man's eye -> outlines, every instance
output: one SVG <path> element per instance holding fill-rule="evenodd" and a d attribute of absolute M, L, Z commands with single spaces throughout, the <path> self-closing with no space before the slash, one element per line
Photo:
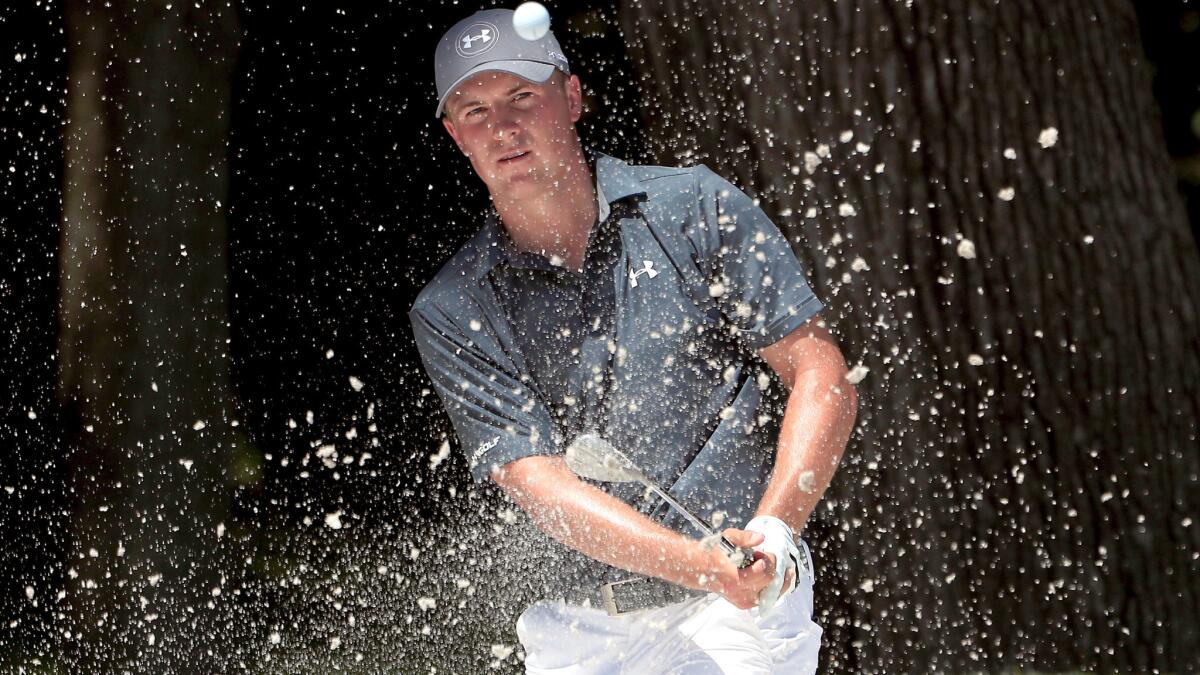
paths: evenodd
<path fill-rule="evenodd" d="M 532 92 L 521 92 L 515 95 L 513 101 L 520 100 L 532 96 Z"/>
<path fill-rule="evenodd" d="M 469 110 L 464 114 L 468 117 L 476 116 L 484 111 L 484 108 L 480 107 L 476 107 Z"/>

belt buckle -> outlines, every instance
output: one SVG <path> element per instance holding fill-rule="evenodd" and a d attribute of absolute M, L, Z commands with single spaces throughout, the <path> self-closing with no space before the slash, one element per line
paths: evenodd
<path fill-rule="evenodd" d="M 630 602 L 630 594 L 626 591 L 637 590 L 629 584 L 646 584 L 650 579 L 643 577 L 636 577 L 605 584 L 600 587 L 601 604 L 610 616 L 623 616 L 646 610 L 650 606 L 645 604 L 639 605 L 635 602 Z"/>

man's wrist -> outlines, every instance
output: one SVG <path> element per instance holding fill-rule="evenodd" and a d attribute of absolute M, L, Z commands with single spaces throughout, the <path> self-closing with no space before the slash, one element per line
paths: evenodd
<path fill-rule="evenodd" d="M 702 540 L 695 540 L 678 534 L 675 545 L 664 551 L 663 565 L 660 572 L 654 575 L 672 583 L 692 589 L 713 592 L 720 584 L 718 570 L 712 566 L 711 547 Z"/>

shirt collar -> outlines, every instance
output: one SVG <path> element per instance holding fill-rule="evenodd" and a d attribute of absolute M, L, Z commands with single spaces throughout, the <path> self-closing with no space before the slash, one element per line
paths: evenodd
<path fill-rule="evenodd" d="M 632 168 L 628 163 L 599 152 L 592 152 L 593 164 L 595 169 L 598 193 L 602 193 L 610 203 L 619 201 L 634 195 L 644 195 L 645 192 Z"/>
<path fill-rule="evenodd" d="M 628 163 L 600 152 L 588 150 L 588 154 L 594 170 L 599 211 L 599 224 L 603 226 L 611 213 L 611 204 L 635 195 L 644 195 L 645 191 Z M 483 228 L 486 262 L 480 271 L 485 275 L 500 263 L 505 262 L 517 267 L 550 267 L 548 261 L 539 254 L 518 250 L 500 223 L 495 207 L 489 207 Z"/>

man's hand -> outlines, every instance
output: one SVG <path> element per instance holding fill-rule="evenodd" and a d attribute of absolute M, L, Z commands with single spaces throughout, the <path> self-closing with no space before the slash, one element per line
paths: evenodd
<path fill-rule="evenodd" d="M 755 563 L 740 569 L 719 546 L 708 546 L 706 564 L 699 572 L 697 589 L 718 593 L 739 609 L 750 609 L 757 606 L 760 593 L 775 578 L 775 562 L 762 552 L 755 552 Z M 764 538 L 762 534 L 728 527 L 722 534 L 735 546 L 748 548 L 761 544 Z"/>
<path fill-rule="evenodd" d="M 793 583 L 796 579 L 796 571 L 794 566 L 789 565 L 782 584 L 782 588 L 786 589 L 793 588 Z M 769 569 L 773 572 L 777 567 L 777 560 L 776 556 L 770 553 L 762 553 L 763 558 L 767 561 Z"/>
<path fill-rule="evenodd" d="M 774 565 L 774 578 L 759 597 L 760 616 L 766 616 L 771 612 L 782 597 L 793 590 L 800 561 L 800 553 L 795 541 L 791 528 L 779 518 L 763 513 L 751 520 L 746 526 L 746 530 L 763 534 L 764 540 L 755 548 L 770 557 Z"/>

